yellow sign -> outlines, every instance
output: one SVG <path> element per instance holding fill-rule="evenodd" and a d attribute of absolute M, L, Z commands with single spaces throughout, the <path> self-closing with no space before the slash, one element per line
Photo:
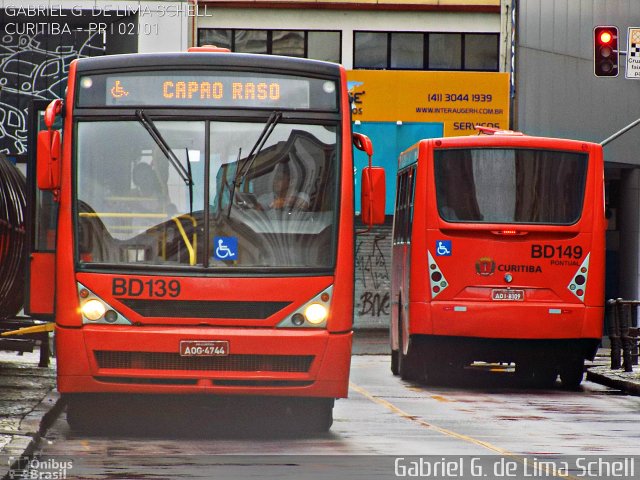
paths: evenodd
<path fill-rule="evenodd" d="M 353 98 L 353 120 L 376 122 L 437 122 L 444 123 L 444 136 L 459 136 L 476 134 L 475 125 L 480 125 L 502 129 L 509 129 L 509 97 L 510 85 L 508 73 L 488 72 L 453 72 L 407 71 L 354 70 L 347 73 L 349 90 Z"/>

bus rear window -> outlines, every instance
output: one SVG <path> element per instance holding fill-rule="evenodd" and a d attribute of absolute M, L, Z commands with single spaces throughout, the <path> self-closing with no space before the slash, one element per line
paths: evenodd
<path fill-rule="evenodd" d="M 449 222 L 497 223 L 506 224 L 546 224 L 569 225 L 578 222 L 582 212 L 588 160 L 587 154 L 563 151 L 520 149 L 483 148 L 479 149 L 458 149 L 436 150 L 434 154 L 435 179 L 438 211 L 441 218 Z"/>

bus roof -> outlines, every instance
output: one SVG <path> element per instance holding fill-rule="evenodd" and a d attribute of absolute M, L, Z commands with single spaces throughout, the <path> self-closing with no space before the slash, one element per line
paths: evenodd
<path fill-rule="evenodd" d="M 502 147 L 571 150 L 578 150 L 587 151 L 594 148 L 601 149 L 601 144 L 591 142 L 559 138 L 530 136 L 522 134 L 518 135 L 508 134 L 495 134 L 491 135 L 478 135 L 425 139 L 420 141 L 401 153 L 398 162 L 398 168 L 402 169 L 417 161 L 421 146 L 431 144 L 436 148 L 498 148 Z"/>

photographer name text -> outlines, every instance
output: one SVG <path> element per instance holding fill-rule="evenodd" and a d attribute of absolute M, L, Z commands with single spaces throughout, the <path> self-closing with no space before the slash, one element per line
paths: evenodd
<path fill-rule="evenodd" d="M 635 463 L 634 458 L 609 459 L 599 458 L 579 457 L 571 461 L 531 458 L 513 458 L 505 457 L 498 459 L 490 457 L 428 458 L 397 457 L 394 463 L 394 472 L 396 477 L 401 478 L 476 478 L 480 477 L 499 478 L 536 478 L 569 477 L 601 479 L 602 478 L 622 478 L 635 479 Z"/>

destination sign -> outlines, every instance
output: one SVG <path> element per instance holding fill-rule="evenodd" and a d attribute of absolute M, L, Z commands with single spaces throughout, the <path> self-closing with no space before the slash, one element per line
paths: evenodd
<path fill-rule="evenodd" d="M 132 73 L 87 75 L 81 77 L 79 81 L 78 107 L 112 107 L 145 106 L 167 107 L 272 108 L 319 110 L 335 110 L 337 106 L 337 93 L 336 82 L 332 80 L 263 74 L 259 75 L 243 72 L 224 72 L 194 71 L 181 73 L 157 71 Z"/>

